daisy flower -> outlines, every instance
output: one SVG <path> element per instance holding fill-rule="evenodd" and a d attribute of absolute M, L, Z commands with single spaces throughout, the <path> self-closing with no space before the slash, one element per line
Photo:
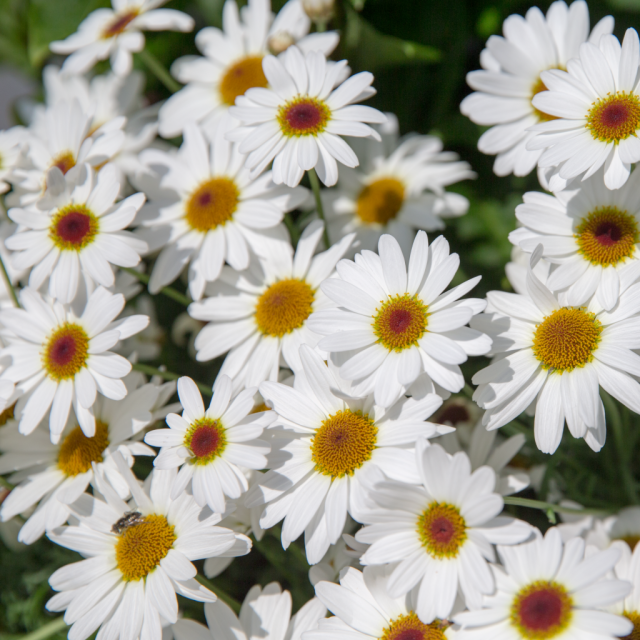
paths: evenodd
<path fill-rule="evenodd" d="M 192 31 L 195 21 L 185 13 L 171 9 L 157 9 L 168 0 L 112 0 L 112 9 L 102 8 L 95 10 L 79 25 L 78 30 L 64 40 L 50 42 L 51 52 L 64 55 L 70 54 L 63 64 L 62 70 L 68 74 L 80 74 L 90 70 L 99 61 L 109 58 L 113 71 L 120 76 L 128 76 L 132 67 L 132 53 L 141 51 L 145 45 L 143 30 L 161 31 L 168 30 L 186 32 Z"/>
<path fill-rule="evenodd" d="M 475 176 L 468 163 L 459 161 L 456 153 L 443 151 L 442 141 L 433 136 L 409 135 L 399 141 L 397 119 L 391 114 L 385 114 L 388 120 L 386 124 L 376 128 L 381 135 L 383 144 L 370 139 L 363 139 L 352 144 L 361 164 L 358 170 L 340 166 L 337 188 L 322 191 L 330 238 L 334 241 L 351 232 L 356 232 L 355 246 L 360 250 L 375 250 L 381 234 L 388 233 L 396 238 L 408 257 L 416 228 L 428 231 L 444 229 L 443 218 L 456 217 L 466 214 L 469 204 L 465 197 L 455 193 L 448 193 L 443 189 L 449 185 Z"/>
<path fill-rule="evenodd" d="M 289 0 L 274 19 L 269 0 L 250 0 L 240 14 L 235 0 L 226 0 L 222 13 L 222 30 L 214 27 L 203 28 L 195 37 L 195 44 L 204 57 L 188 56 L 177 59 L 171 67 L 172 75 L 186 86 L 168 99 L 159 112 L 160 135 L 167 138 L 179 136 L 187 122 L 197 122 L 209 133 L 214 132 L 220 120 L 235 103 L 236 98 L 251 88 L 269 86 L 262 68 L 262 59 L 270 53 L 279 54 L 294 43 L 304 51 L 319 51 L 328 56 L 337 45 L 340 36 L 335 32 L 316 33 L 309 35 L 310 19 L 303 10 L 300 0 Z"/>
<path fill-rule="evenodd" d="M 496 593 L 484 598 L 483 608 L 454 615 L 454 621 L 462 627 L 458 632 L 460 640 L 477 640 L 500 637 L 509 640 L 563 639 L 588 637 L 597 640 L 609 640 L 616 636 L 626 636 L 631 630 L 633 625 L 622 617 L 599 609 L 619 601 L 630 591 L 629 583 L 621 580 L 602 579 L 614 566 L 620 555 L 618 550 L 612 549 L 586 554 L 583 539 L 575 538 L 564 544 L 557 529 L 551 527 L 544 537 L 540 536 L 528 543 L 510 547 L 498 546 L 503 566 L 491 565 L 496 581 Z"/>
<path fill-rule="evenodd" d="M 0 131 L 0 193 L 6 193 L 11 187 L 10 180 L 14 170 L 21 158 L 21 152 L 27 137 L 27 132 L 22 126 L 16 126 L 6 130 Z"/>
<path fill-rule="evenodd" d="M 630 548 L 623 543 L 617 542 L 612 545 L 620 551 L 621 556 L 614 569 L 615 577 L 621 580 L 630 582 L 632 586 L 631 592 L 627 595 L 625 599 L 614 604 L 610 609 L 613 613 L 624 616 L 632 623 L 633 628 L 629 636 L 633 638 L 637 637 L 640 633 L 640 545 L 636 544 L 635 548 Z"/>
<path fill-rule="evenodd" d="M 330 66 L 321 52 L 313 51 L 304 54 L 297 46 L 291 46 L 280 57 L 266 56 L 261 63 L 270 88 L 253 88 L 237 98 L 235 107 L 231 107 L 228 112 L 242 124 L 226 135 L 231 139 L 240 142 L 239 152 L 247 155 L 245 166 L 255 174 L 261 173 L 273 159 L 273 179 L 276 184 L 298 185 L 305 172 L 315 168 L 321 181 L 327 186 L 334 186 L 338 177 L 337 160 L 350 167 L 358 166 L 359 161 L 353 150 L 340 136 L 369 137 L 380 140 L 379 134 L 364 122 L 384 123 L 387 116 L 370 107 L 354 104 L 373 95 L 376 91 L 370 86 L 374 78 L 370 72 L 358 73 L 341 83 L 341 77 L 347 64 L 346 59 Z"/>
<path fill-rule="evenodd" d="M 161 407 L 161 401 L 173 393 L 176 383 L 167 383 L 161 386 L 151 383 L 140 385 L 142 381 L 138 376 L 130 374 L 123 380 L 128 387 L 128 394 L 124 400 L 117 401 L 99 396 L 93 408 L 96 421 L 95 435 L 88 438 L 74 422 L 67 428 L 57 444 L 52 444 L 45 429 L 37 429 L 27 438 L 18 432 L 18 424 L 13 421 L 0 431 L 0 474 L 12 473 L 8 480 L 16 485 L 2 505 L 0 512 L 0 520 L 5 521 L 37 505 L 22 527 L 18 539 L 25 544 L 32 544 L 46 531 L 50 531 L 66 522 L 71 512 L 69 506 L 85 492 L 97 473 L 103 473 L 122 499 L 128 498 L 130 494 L 112 459 L 112 453 L 118 451 L 123 455 L 128 465 L 132 466 L 136 455 L 155 456 L 155 450 L 132 438 L 151 422 Z"/>
<path fill-rule="evenodd" d="M 592 450 L 599 451 L 604 444 L 606 435 L 605 412 L 599 393 L 600 387 L 633 411 L 640 414 L 640 385 L 634 377 L 640 375 L 640 357 L 631 350 L 640 347 L 636 334 L 640 327 L 639 282 L 621 292 L 617 306 L 610 312 L 604 311 L 594 297 L 587 306 L 564 305 L 530 270 L 527 276 L 528 295 L 492 291 L 487 295 L 491 311 L 478 317 L 472 324 L 493 338 L 492 356 L 499 356 L 492 364 L 475 374 L 471 381 L 478 386 L 472 398 L 485 410 L 483 422 L 487 429 L 496 429 L 508 423 L 535 402 L 535 442 L 542 452 L 553 453 L 560 443 L 565 421 L 573 437 L 583 437 Z M 535 265 L 541 251 L 541 247 L 532 254 L 531 265 Z"/>
<path fill-rule="evenodd" d="M 610 16 L 604 17 L 589 33 L 589 14 L 587 4 L 582 0 L 576 0 L 568 7 L 564 1 L 553 2 L 545 15 L 536 7 L 529 8 L 524 18 L 518 15 L 510 15 L 503 25 L 503 36 L 492 35 L 480 56 L 481 70 L 470 72 L 467 76 L 467 84 L 476 91 L 465 98 L 460 105 L 462 113 L 478 124 L 492 127 L 479 138 L 478 147 L 484 154 L 497 155 L 494 165 L 494 172 L 501 177 L 512 173 L 521 176 L 527 175 L 536 165 L 543 151 L 530 148 L 527 144 L 535 135 L 528 129 L 538 123 L 550 123 L 549 126 L 556 126 L 554 113 L 536 102 L 536 96 L 547 89 L 545 72 L 551 69 L 566 69 L 569 65 L 569 60 L 577 56 L 582 43 L 589 42 L 597 45 L 601 37 L 612 32 L 615 20 Z"/>
<path fill-rule="evenodd" d="M 632 164 L 640 160 L 640 141 L 636 135 L 640 125 L 640 89 L 638 85 L 638 69 L 640 65 L 638 34 L 634 29 L 627 29 L 622 45 L 614 35 L 603 35 L 598 42 L 581 44 L 577 58 L 567 63 L 566 71 L 556 69 L 541 73 L 541 79 L 546 89 L 533 98 L 533 106 L 553 116 L 552 120 L 535 125 L 529 129 L 535 135 L 526 145 L 533 151 L 545 149 L 537 162 L 543 168 L 558 166 L 558 176 L 565 180 L 581 175 L 586 179 L 604 166 L 604 181 L 607 188 L 618 189 L 627 181 Z"/>
<path fill-rule="evenodd" d="M 127 388 L 122 380 L 131 370 L 131 363 L 122 357 L 108 351 L 120 341 L 144 329 L 149 320 L 147 316 L 131 316 L 119 321 L 114 321 L 124 306 L 124 297 L 99 287 L 89 297 L 83 312 L 79 317 L 68 307 L 56 301 L 49 301 L 33 289 L 24 288 L 19 295 L 22 308 L 0 311 L 0 325 L 14 334 L 7 346 L 0 350 L 0 357 L 10 357 L 13 361 L 2 374 L 2 378 L 15 383 L 19 398 L 15 407 L 15 415 L 19 422 L 19 432 L 24 435 L 31 434 L 50 409 L 49 422 L 52 443 L 58 444 L 72 405 L 85 437 L 96 436 L 96 421 L 92 407 L 96 401 L 98 391 L 111 400 L 122 400 L 127 394 Z"/>
<path fill-rule="evenodd" d="M 352 233 L 328 250 L 314 256 L 318 244 L 321 240 L 324 226 L 320 221 L 313 221 L 303 232 L 294 255 L 289 243 L 282 243 L 268 256 L 258 262 L 254 261 L 248 270 L 240 273 L 225 268 L 219 283 L 214 284 L 207 292 L 211 295 L 201 302 L 191 304 L 188 310 L 193 319 L 209 322 L 196 337 L 197 361 L 208 361 L 229 351 L 221 369 L 222 373 L 234 379 L 234 383 L 254 386 L 265 380 L 277 380 L 281 358 L 290 369 L 299 367 L 299 348 L 303 343 L 315 348 L 321 337 L 308 328 L 308 319 L 314 311 L 334 306 L 319 287 L 334 272 L 336 264 L 347 250 L 353 238 Z"/>
<path fill-rule="evenodd" d="M 151 201 L 144 207 L 138 220 L 142 227 L 140 234 L 153 250 L 163 247 L 151 274 L 149 290 L 155 294 L 164 286 L 174 281 L 189 262 L 189 291 L 196 301 L 202 297 L 206 283 L 218 279 L 225 260 L 237 271 L 248 268 L 251 253 L 262 253 L 268 243 L 279 237 L 278 226 L 286 212 L 296 207 L 306 199 L 307 192 L 304 188 L 293 189 L 273 186 L 271 172 L 266 172 L 258 178 L 251 178 L 248 171 L 242 167 L 243 157 L 224 135 L 231 121 L 225 120 L 219 127 L 212 142 L 208 143 L 199 127 L 192 123 L 185 125 L 184 142 L 177 155 L 149 149 L 141 155 L 142 161 L 150 167 L 159 178 L 143 186 Z"/>
<path fill-rule="evenodd" d="M 552 291 L 562 292 L 567 303 L 573 306 L 585 305 L 594 294 L 599 304 L 609 312 L 617 305 L 620 292 L 640 276 L 640 252 L 637 247 L 640 242 L 640 172 L 635 172 L 622 188 L 615 190 L 606 189 L 601 169 L 594 176 L 581 182 L 574 181 L 568 185 L 567 191 L 554 195 L 532 192 L 524 195 L 524 203 L 516 208 L 516 216 L 523 226 L 512 232 L 509 237 L 512 243 L 530 253 L 541 243 L 543 247 L 542 256 L 555 267 L 545 283 Z"/>
<path fill-rule="evenodd" d="M 174 500 L 169 496 L 176 474 L 174 470 L 155 470 L 142 488 L 118 452 L 114 459 L 133 496 L 132 502 L 128 504 L 122 500 L 100 474 L 96 474 L 97 487 L 105 501 L 85 494 L 71 506 L 73 514 L 80 524 L 58 528 L 47 535 L 53 542 L 82 554 L 86 559 L 60 568 L 49 577 L 49 585 L 59 593 L 49 600 L 46 606 L 49 611 L 65 611 L 64 620 L 71 628 L 68 634 L 72 640 L 85 640 L 101 627 L 101 637 L 128 638 L 161 638 L 161 623 L 176 623 L 178 616 L 177 594 L 201 602 L 215 602 L 216 595 L 195 581 L 197 570 L 192 562 L 199 559 L 228 554 L 235 556 L 246 555 L 252 546 L 247 537 L 218 526 L 221 515 L 202 510 L 191 495 L 183 492 Z"/>
<path fill-rule="evenodd" d="M 167 416 L 168 429 L 157 429 L 146 434 L 145 443 L 162 448 L 154 461 L 154 466 L 159 469 L 170 469 L 181 468 L 171 492 L 173 500 L 189 485 L 197 504 L 202 507 L 208 505 L 214 512 L 223 513 L 226 508 L 225 496 L 237 500 L 248 488 L 248 482 L 241 468 L 252 469 L 264 469 L 268 461 L 265 456 L 270 450 L 268 443 L 259 439 L 265 427 L 269 425 L 276 416 L 271 411 L 252 413 L 256 387 L 245 389 L 232 400 L 232 382 L 226 375 L 219 375 L 213 387 L 213 397 L 206 412 L 200 391 L 191 378 L 183 377 L 178 380 L 178 395 L 184 410 L 182 416 L 172 413 Z"/>
<path fill-rule="evenodd" d="M 30 269 L 29 286 L 38 290 L 48 278 L 48 291 L 51 296 L 64 303 L 72 303 L 84 282 L 89 293 L 97 286 L 112 287 L 115 281 L 113 266 L 134 267 L 140 262 L 140 254 L 147 250 L 146 243 L 123 229 L 131 224 L 145 200 L 144 194 L 137 193 L 120 202 L 115 202 L 120 189 L 117 169 L 109 163 L 97 175 L 87 163 L 74 168 L 65 175 L 57 168 L 50 169 L 47 176 L 47 192 L 35 207 L 25 209 L 13 208 L 9 210 L 8 216 L 19 225 L 18 231 L 5 241 L 7 248 L 16 252 L 12 257 L 14 268 L 19 270 Z"/>
<path fill-rule="evenodd" d="M 421 481 L 418 486 L 397 482 L 382 482 L 375 485 L 370 496 L 378 505 L 361 519 L 366 526 L 356 534 L 356 541 L 372 544 L 359 561 L 364 565 L 394 564 L 388 583 L 388 592 L 391 597 L 399 597 L 419 585 L 416 600 L 416 612 L 422 623 L 432 623 L 436 618 L 445 619 L 451 614 L 459 588 L 469 608 L 478 608 L 483 594 L 491 594 L 496 587 L 487 561 L 495 561 L 492 544 L 516 544 L 531 536 L 532 528 L 526 523 L 500 514 L 504 505 L 502 497 L 494 492 L 496 477 L 492 468 L 483 466 L 472 473 L 469 458 L 462 452 L 450 456 L 438 445 L 427 446 L 427 441 L 419 440 L 416 446 L 416 460 Z"/>
<path fill-rule="evenodd" d="M 591 515 L 586 516 L 562 514 L 562 524 L 557 525 L 565 542 L 570 537 L 579 536 L 585 539 L 587 545 L 591 545 L 604 550 L 617 541 L 625 542 L 630 550 L 634 551 L 640 541 L 640 506 L 631 506 L 621 510 L 615 515 L 603 518 Z M 564 500 L 565 505 L 578 509 L 583 508 L 580 504 Z"/>
<path fill-rule="evenodd" d="M 425 372 L 431 380 L 449 392 L 458 392 L 465 384 L 459 365 L 467 360 L 467 355 L 482 355 L 490 349 L 490 339 L 480 332 L 465 326 L 473 316 L 485 308 L 485 301 L 477 299 L 458 300 L 480 281 L 478 276 L 444 293 L 459 267 L 458 254 L 449 254 L 449 245 L 442 235 L 429 246 L 426 232 L 419 231 L 413 243 L 407 269 L 399 242 L 390 235 L 382 235 L 379 241 L 379 256 L 369 251 L 356 254 L 355 261 L 343 260 L 337 264 L 338 278 L 329 279 L 321 285 L 322 291 L 341 308 L 335 310 L 317 311 L 309 320 L 309 329 L 325 336 L 319 343 L 320 348 L 332 353 L 340 368 L 340 376 L 358 382 L 356 393 L 374 392 L 377 404 L 388 406 Z"/>
<path fill-rule="evenodd" d="M 387 409 L 376 405 L 372 396 L 360 397 L 354 395 L 349 384 L 342 381 L 309 346 L 301 346 L 300 353 L 302 368 L 295 373 L 294 388 L 275 382 L 265 382 L 260 385 L 261 394 L 278 415 L 275 425 L 282 426 L 272 440 L 272 454 L 269 459 L 269 470 L 247 496 L 245 503 L 249 507 L 266 503 L 265 511 L 260 521 L 261 528 L 270 528 L 284 518 L 281 537 L 284 549 L 304 532 L 307 559 L 310 564 L 318 563 L 331 545 L 337 542 L 344 530 L 347 512 L 358 521 L 367 507 L 368 486 L 383 473 L 388 477 L 405 482 L 419 482 L 413 447 L 418 436 L 430 437 L 449 432 L 451 428 L 424 422 L 443 402 L 439 396 L 432 394 L 419 401 L 403 398 Z"/>

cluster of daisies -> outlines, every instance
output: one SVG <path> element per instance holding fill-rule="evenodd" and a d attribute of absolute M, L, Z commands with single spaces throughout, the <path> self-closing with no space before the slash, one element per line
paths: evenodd
<path fill-rule="evenodd" d="M 205 27 L 194 38 L 201 55 L 178 58 L 170 68 L 179 90 L 163 103 L 146 105 L 142 73 L 132 70 L 133 53 L 145 53 L 144 30 L 192 31 L 194 20 L 156 0 L 113 0 L 113 8 L 94 11 L 69 38 L 49 45 L 65 62 L 43 70 L 45 103 L 23 102 L 19 111 L 26 124 L 0 133 L 0 184 L 8 210 L 0 229 L 3 278 L 0 296 L 0 473 L 6 476 L 0 520 L 20 523 L 18 542 L 29 545 L 44 536 L 85 558 L 53 572 L 48 611 L 63 612 L 70 640 L 139 640 L 267 637 L 276 640 L 491 640 L 606 639 L 640 634 L 640 513 L 632 508 L 605 519 L 577 514 L 545 533 L 504 512 L 505 497 L 536 483 L 536 469 L 525 472 L 517 459 L 525 436 L 504 437 L 496 432 L 526 411 L 534 417 L 535 444 L 546 454 L 556 451 L 565 427 L 597 452 L 605 444 L 606 424 L 600 389 L 640 414 L 640 171 L 632 168 L 640 159 L 640 45 L 634 29 L 618 42 L 609 17 L 590 30 L 586 3 L 554 1 L 546 16 L 535 8 L 504 21 L 504 36 L 490 37 L 461 110 L 478 124 L 492 125 L 479 140 L 480 151 L 497 155 L 495 173 L 525 175 L 537 167 L 543 191 L 524 194 L 507 274 L 516 293 L 490 292 L 485 300 L 468 296 L 481 278 L 456 279 L 460 261 L 443 236 L 427 237 L 467 211 L 468 201 L 445 188 L 475 174 L 434 136 L 399 136 L 396 118 L 360 103 L 375 94 L 370 72 L 351 73 L 346 60 L 330 60 L 340 34 L 323 29 L 332 7 L 326 0 L 289 0 L 276 16 L 267 0 L 252 0 L 240 11 L 234 0 L 224 2 L 222 29 Z M 207 580 L 220 574 L 271 528 L 286 549 L 302 536 L 316 596 L 291 617 L 292 599 L 277 583 L 251 588 L 239 613 L 218 599 Z M 145 376 L 168 338 L 198 361 L 222 364 L 212 388 L 161 369 Z M 153 313 L 165 294 L 188 304 L 167 337 Z M 473 376 L 475 403 L 451 397 L 466 388 L 461 366 L 471 356 L 490 356 L 493 362 Z M 177 595 L 203 603 L 208 628 L 180 616 Z M 153 458 L 153 471 L 142 481 L 132 470 L 138 455 Z M 96 62 L 109 59 L 110 73 L 92 74 Z"/>

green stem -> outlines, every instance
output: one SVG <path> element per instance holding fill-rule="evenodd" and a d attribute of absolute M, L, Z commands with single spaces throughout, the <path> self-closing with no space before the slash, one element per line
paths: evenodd
<path fill-rule="evenodd" d="M 150 376 L 158 376 L 166 380 L 177 380 L 183 376 L 172 372 L 166 371 L 147 365 L 139 363 L 136 363 L 132 365 L 133 370 L 139 371 Z M 201 392 L 206 395 L 211 396 L 212 394 L 212 388 L 203 383 L 197 381 L 196 384 Z"/>
<path fill-rule="evenodd" d="M 21 308 L 15 289 L 12 283 L 4 262 L 0 256 L 0 267 L 6 284 L 10 294 L 17 308 Z"/>
<path fill-rule="evenodd" d="M 520 506 L 539 509 L 545 511 L 549 511 L 550 510 L 557 513 L 564 513 L 576 515 L 592 515 L 601 516 L 608 515 L 608 512 L 604 510 L 594 509 L 578 509 L 541 501 L 508 496 L 503 498 L 505 504 L 509 505 Z"/>
<path fill-rule="evenodd" d="M 62 616 L 55 619 L 34 631 L 21 637 L 21 640 L 43 640 L 59 632 L 68 627 L 64 620 L 64 616 Z"/>
<path fill-rule="evenodd" d="M 306 173 L 308 174 L 314 197 L 318 214 L 324 225 L 323 237 L 326 249 L 328 249 L 331 245 L 328 233 L 328 227 L 325 216 L 320 191 L 320 182 L 315 169 L 311 169 Z"/>
<path fill-rule="evenodd" d="M 236 614 L 239 614 L 241 607 L 241 603 L 228 594 L 220 587 L 212 581 L 201 575 L 197 575 L 196 580 L 201 584 L 215 593 L 219 599 L 229 605 Z"/>
<path fill-rule="evenodd" d="M 189 306 L 191 304 L 192 300 L 185 295 L 170 287 L 163 287 L 159 292 L 185 306 Z M 139 272 L 132 268 L 122 267 L 122 269 L 145 284 L 148 285 L 150 278 L 147 274 Z"/>
<path fill-rule="evenodd" d="M 292 244 L 294 248 L 296 247 L 300 237 L 300 232 L 293 219 L 290 213 L 286 213 L 284 217 L 283 221 L 289 232 Z"/>
<path fill-rule="evenodd" d="M 157 78 L 171 93 L 175 93 L 183 87 L 171 76 L 169 72 L 155 56 L 146 49 L 144 49 L 137 54 L 147 67 Z"/>

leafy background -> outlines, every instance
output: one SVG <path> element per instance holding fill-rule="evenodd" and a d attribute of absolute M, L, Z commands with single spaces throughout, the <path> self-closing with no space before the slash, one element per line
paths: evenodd
<path fill-rule="evenodd" d="M 500 33 L 502 21 L 512 13 L 524 14 L 530 5 L 519 0 L 338 0 L 335 20 L 328 26 L 342 31 L 341 45 L 334 58 L 347 58 L 354 71 L 373 71 L 378 93 L 368 104 L 397 114 L 402 133 L 414 131 L 441 136 L 447 149 L 456 151 L 477 171 L 478 179 L 452 187 L 470 200 L 469 214 L 448 224 L 445 234 L 462 261 L 458 282 L 481 273 L 484 277 L 475 294 L 482 295 L 493 288 L 510 289 L 503 270 L 512 249 L 506 235 L 515 227 L 514 210 L 525 191 L 539 189 L 535 173 L 525 178 L 497 178 L 492 172 L 493 158 L 480 154 L 475 147 L 482 130 L 460 114 L 458 104 L 469 91 L 464 79 L 467 72 L 478 67 L 478 56 L 488 36 Z M 523 432 L 529 440 L 519 461 L 525 466 L 544 463 L 546 469 L 539 495 L 528 489 L 524 497 L 545 499 L 549 487 L 559 487 L 564 495 L 587 506 L 613 510 L 638 501 L 638 436 L 640 429 L 637 417 L 605 396 L 610 440 L 600 454 L 593 454 L 582 441 L 574 441 L 567 433 L 559 450 L 553 457 L 540 455 L 532 443 L 531 423 L 525 418 L 504 428 L 505 433 Z M 26 75 L 38 80 L 44 64 L 55 59 L 49 55 L 48 42 L 68 36 L 93 9 L 110 4 L 101 0 L 0 0 L 0 63 L 16 68 Z M 46 579 L 58 567 L 79 557 L 44 540 L 29 547 L 0 543 L 0 640 L 9 640 L 38 629 L 53 618 L 44 609 L 44 602 L 52 595 Z M 295 610 L 313 595 L 301 544 L 296 543 L 285 553 L 280 546 L 278 529 L 271 530 L 247 557 L 236 559 L 214 583 L 240 602 L 252 584 L 278 580 L 293 593 Z M 625 29 L 638 23 L 640 0 L 596 0 L 589 3 L 592 24 L 611 12 L 616 18 L 615 34 L 622 39 Z M 184 352 L 167 339 L 157 365 L 211 384 L 220 363 L 203 365 L 185 362 Z M 147 46 L 167 67 L 179 56 L 196 52 L 192 34 L 148 33 Z M 166 6 L 186 11 L 197 20 L 196 30 L 208 25 L 220 26 L 223 0 L 174 0 Z M 156 310 L 168 336 L 173 319 L 185 309 L 165 297 L 155 297 Z M 543 528 L 550 525 L 544 512 L 512 507 L 514 513 Z M 168 97 L 167 90 L 149 73 L 146 93 L 151 103 Z M 180 598 L 185 616 L 202 620 L 202 605 Z M 478 357 L 464 370 L 467 379 L 487 362 Z M 150 471 L 149 463 L 137 463 L 136 472 L 143 476 Z M 280 9 L 285 0 L 273 0 L 274 10 Z M 549 1 L 538 5 L 546 11 Z M 135 66 L 146 71 L 138 59 Z M 97 71 L 107 71 L 106 62 Z"/>

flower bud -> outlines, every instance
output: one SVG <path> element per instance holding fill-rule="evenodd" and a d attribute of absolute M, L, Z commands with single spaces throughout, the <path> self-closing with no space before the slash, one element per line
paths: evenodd
<path fill-rule="evenodd" d="M 269 49 L 272 54 L 277 55 L 288 49 L 289 46 L 295 44 L 295 40 L 291 34 L 286 31 L 279 31 L 269 37 L 267 44 Z"/>
<path fill-rule="evenodd" d="M 307 15 L 315 22 L 326 22 L 333 16 L 334 0 L 302 0 L 302 6 Z"/>

